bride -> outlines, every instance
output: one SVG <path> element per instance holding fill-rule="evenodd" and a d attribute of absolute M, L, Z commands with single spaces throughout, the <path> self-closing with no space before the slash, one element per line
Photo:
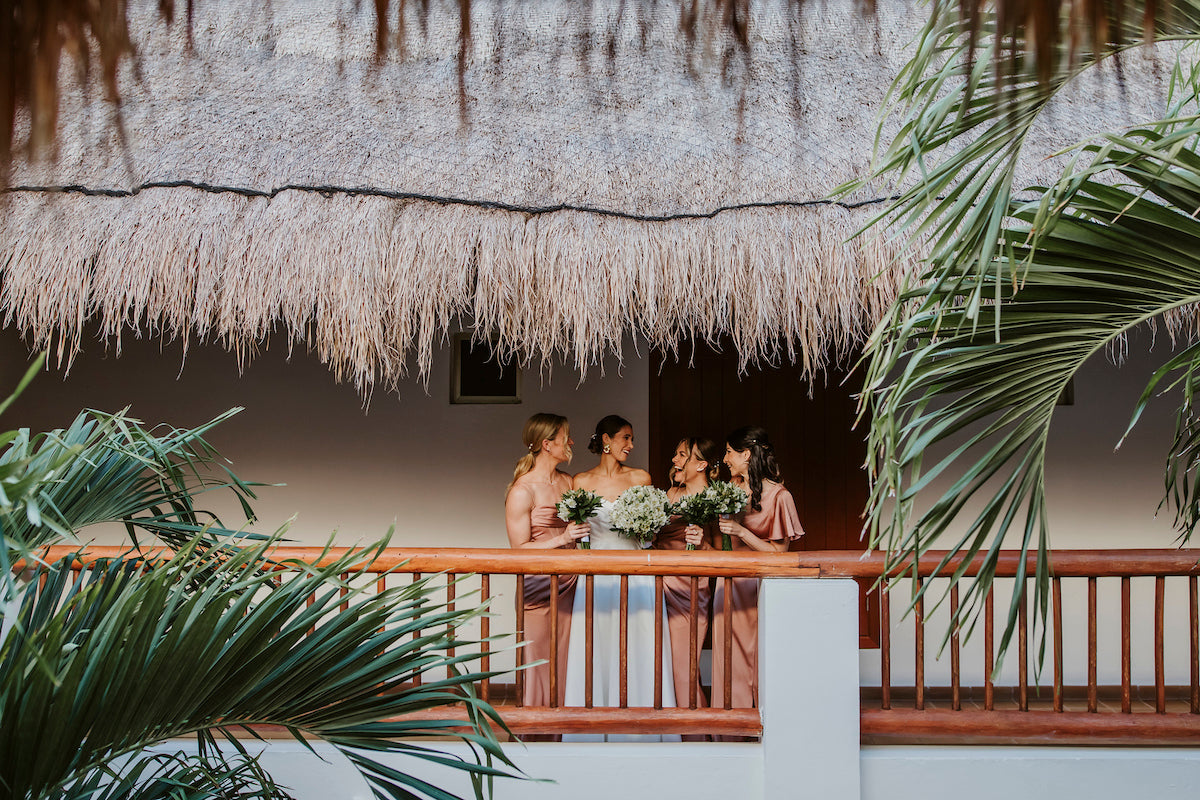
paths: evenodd
<path fill-rule="evenodd" d="M 651 484 L 649 472 L 624 465 L 634 444 L 632 425 L 620 416 L 610 415 L 600 420 L 587 448 L 601 457 L 599 465 L 574 477 L 573 488 L 589 490 L 603 497 L 605 502 L 590 521 L 592 550 L 642 549 L 641 543 L 611 531 L 612 502 L 628 488 Z M 654 577 L 648 576 L 630 576 L 628 581 L 627 624 L 627 699 L 629 707 L 652 707 L 654 703 L 654 645 L 655 615 L 664 616 L 664 608 L 655 607 Z M 594 580 L 592 705 L 599 707 L 620 705 L 619 647 L 620 639 L 620 576 L 597 575 Z M 586 593 L 581 585 L 575 593 L 567 661 L 565 706 L 585 706 L 585 613 Z M 662 625 L 662 707 L 675 707 L 669 630 L 664 618 Z M 610 736 L 606 740 L 634 741 L 659 740 L 658 736 Z M 572 741 L 605 740 L 602 735 L 563 736 Z M 660 738 L 679 741 L 676 736 Z"/>

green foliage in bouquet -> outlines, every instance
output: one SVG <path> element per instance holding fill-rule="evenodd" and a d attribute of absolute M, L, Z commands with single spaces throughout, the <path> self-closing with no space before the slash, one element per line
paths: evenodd
<path fill-rule="evenodd" d="M 582 489 L 574 489 L 564 493 L 556 506 L 558 518 L 568 523 L 581 524 L 586 524 L 591 517 L 595 516 L 604 499 L 590 490 Z M 579 549 L 590 549 L 590 541 L 584 540 L 578 543 Z"/>
<path fill-rule="evenodd" d="M 749 500 L 747 493 L 739 487 L 731 483 L 722 481 L 714 481 L 705 491 L 712 491 L 716 499 L 717 513 L 721 516 L 726 517 L 741 513 L 745 508 Z M 722 534 L 722 550 L 728 551 L 732 550 L 732 543 L 728 534 Z"/>

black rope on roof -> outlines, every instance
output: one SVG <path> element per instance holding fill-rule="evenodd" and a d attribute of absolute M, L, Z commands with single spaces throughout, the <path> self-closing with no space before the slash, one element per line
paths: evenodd
<path fill-rule="evenodd" d="M 711 219 L 725 212 L 764 208 L 799 208 L 819 206 L 834 206 L 848 210 L 891 202 L 899 198 L 892 196 L 871 198 L 853 202 L 838 201 L 825 198 L 799 201 L 787 200 L 743 203 L 719 207 L 707 212 L 687 212 L 659 215 L 645 215 L 582 205 L 564 204 L 545 206 L 523 206 L 496 201 L 449 197 L 368 187 L 345 187 L 330 185 L 289 184 L 266 190 L 244 187 L 217 185 L 189 180 L 147 182 L 129 189 L 111 188 L 94 188 L 78 184 L 38 186 L 24 185 L 0 189 L 2 194 L 77 194 L 85 196 L 120 198 L 136 196 L 147 189 L 188 188 L 216 194 L 230 193 L 246 197 L 272 199 L 286 190 L 318 194 L 326 198 L 337 196 L 352 197 L 360 196 L 422 201 L 445 205 L 458 205 L 536 215 L 543 215 L 566 211 L 575 211 L 642 222 L 663 222 L 692 219 Z"/>

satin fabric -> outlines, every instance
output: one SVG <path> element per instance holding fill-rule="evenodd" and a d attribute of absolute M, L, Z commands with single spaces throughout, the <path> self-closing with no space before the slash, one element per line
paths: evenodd
<path fill-rule="evenodd" d="M 692 581 L 691 577 L 669 576 L 664 578 L 664 596 L 671 643 L 671 659 L 675 697 L 678 707 L 689 707 L 690 654 L 689 649 L 693 616 L 691 611 Z M 695 651 L 698 665 L 700 655 L 708 628 L 709 578 L 702 577 L 697 580 L 697 626 Z M 682 517 L 672 517 L 669 523 L 660 532 L 652 545 L 655 550 L 686 550 L 684 533 L 687 526 Z M 700 684 L 698 671 L 695 687 L 697 707 L 707 707 L 707 701 Z M 705 535 L 711 541 L 711 531 L 706 530 Z"/>
<path fill-rule="evenodd" d="M 524 648 L 524 663 L 542 660 L 549 662 L 551 655 L 551 614 L 557 608 L 557 701 L 560 706 L 564 704 L 566 658 L 571 626 L 571 614 L 577 575 L 559 575 L 558 596 L 551 598 L 551 575 L 526 575 L 524 579 L 523 594 L 521 600 L 524 611 L 524 630 L 518 632 L 519 638 L 527 642 Z M 550 663 L 523 670 L 524 684 L 523 702 L 525 706 L 550 706 Z M 536 506 L 531 513 L 531 541 L 539 541 L 560 535 L 567 524 L 558 518 L 556 508 L 552 506 Z M 576 549 L 573 544 L 560 549 Z"/>
<path fill-rule="evenodd" d="M 724 686 L 725 670 L 724 650 L 726 638 L 724 612 L 725 594 L 729 593 L 732 608 L 731 633 L 731 707 L 738 708 L 758 707 L 758 603 L 759 580 L 752 578 L 719 579 L 713 605 L 713 663 L 712 706 L 718 708 L 725 706 Z M 795 540 L 804 534 L 792 494 L 779 483 L 764 481 L 760 511 L 747 507 L 738 521 L 759 538 L 770 541 Z M 731 537 L 734 551 L 753 549 L 739 538 Z"/>

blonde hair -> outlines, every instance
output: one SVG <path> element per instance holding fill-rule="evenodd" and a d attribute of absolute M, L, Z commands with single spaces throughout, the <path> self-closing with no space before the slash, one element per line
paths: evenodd
<path fill-rule="evenodd" d="M 569 424 L 567 418 L 559 415 L 548 413 L 533 414 L 526 422 L 522 432 L 522 441 L 528 452 L 519 459 L 514 470 L 513 478 L 506 490 L 506 495 L 518 479 L 529 472 L 533 467 L 538 454 L 542 452 L 542 442 L 548 439 L 554 439 L 564 427 Z"/>

